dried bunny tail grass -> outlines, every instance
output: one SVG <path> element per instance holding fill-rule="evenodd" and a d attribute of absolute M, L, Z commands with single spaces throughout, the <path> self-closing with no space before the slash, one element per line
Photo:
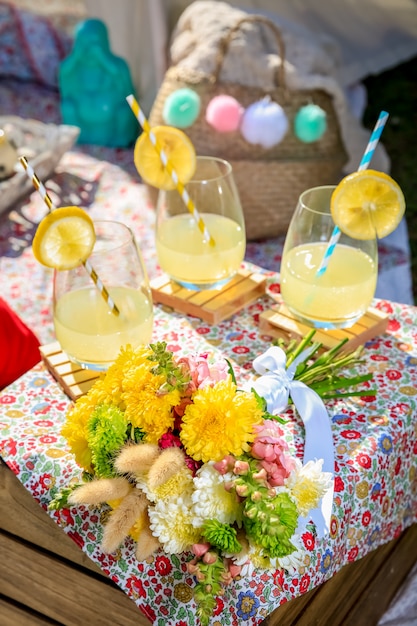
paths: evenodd
<path fill-rule="evenodd" d="M 68 502 L 72 505 L 99 505 L 105 502 L 125 497 L 133 489 L 127 479 L 120 477 L 121 478 L 97 479 L 76 488 L 68 498 Z"/>
<path fill-rule="evenodd" d="M 150 489 L 154 490 L 163 484 L 173 476 L 183 469 L 185 465 L 185 458 L 183 453 L 178 447 L 171 447 L 163 450 L 150 469 L 148 476 L 148 484 Z"/>
<path fill-rule="evenodd" d="M 104 552 L 111 553 L 115 551 L 123 541 L 135 523 L 136 520 L 141 517 L 148 504 L 146 496 L 138 489 L 134 489 L 130 494 L 126 496 L 120 504 L 111 514 L 107 523 L 104 528 L 103 538 L 101 546 Z"/>
<path fill-rule="evenodd" d="M 135 475 L 148 471 L 151 466 L 158 457 L 160 453 L 157 445 L 149 444 L 132 444 L 125 446 L 115 460 L 114 465 L 117 472 Z"/>
<path fill-rule="evenodd" d="M 137 540 L 136 553 L 136 557 L 138 561 L 144 561 L 161 547 L 161 544 L 157 538 L 153 536 L 149 527 L 145 525 Z M 149 519 L 147 515 L 148 521 L 149 524 Z"/>

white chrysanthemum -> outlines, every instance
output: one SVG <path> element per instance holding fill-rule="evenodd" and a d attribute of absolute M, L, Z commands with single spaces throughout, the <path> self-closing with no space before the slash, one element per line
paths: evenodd
<path fill-rule="evenodd" d="M 286 480 L 285 485 L 290 491 L 293 498 L 296 503 L 300 515 L 307 516 L 310 510 L 317 507 L 320 500 L 332 484 L 333 476 L 330 472 L 322 472 L 323 459 L 308 461 L 304 466 L 299 459 L 295 459 L 296 463 L 294 469 Z"/>
<path fill-rule="evenodd" d="M 190 471 L 185 465 L 181 470 L 177 472 L 161 485 L 154 489 L 150 489 L 147 479 L 147 475 L 141 477 L 136 480 L 136 486 L 142 490 L 146 495 L 149 501 L 154 503 L 159 500 L 163 500 L 182 495 L 188 494 L 190 495 L 193 489 L 193 479 L 191 469 Z"/>
<path fill-rule="evenodd" d="M 201 527 L 206 520 L 215 519 L 224 524 L 230 524 L 237 523 L 240 527 L 242 519 L 242 505 L 238 501 L 237 497 L 234 491 L 228 492 L 225 488 L 225 483 L 229 482 L 234 478 L 232 474 L 221 475 L 213 466 L 213 462 L 210 462 L 203 465 L 198 471 L 194 479 L 194 491 L 192 495 L 194 522 L 195 527 Z"/>
<path fill-rule="evenodd" d="M 158 500 L 154 507 L 149 507 L 150 528 L 153 535 L 158 538 L 163 547 L 164 551 L 170 554 L 182 553 L 189 550 L 194 543 L 198 543 L 201 539 L 200 531 L 193 526 L 193 514 L 191 497 L 187 493 L 179 497 L 174 497 L 164 500 Z"/>
<path fill-rule="evenodd" d="M 255 569 L 258 569 L 275 571 L 278 566 L 278 559 L 269 557 L 265 555 L 261 546 L 258 546 L 250 542 L 248 550 L 246 552 L 246 562 L 241 563 L 244 555 L 241 553 L 237 556 L 238 560 L 234 559 L 233 560 L 235 564 L 242 564 L 241 577 L 251 576 Z"/>
<path fill-rule="evenodd" d="M 294 534 L 291 538 L 291 542 L 296 548 L 296 550 L 290 554 L 276 559 L 278 567 L 288 571 L 291 575 L 299 572 L 301 568 L 305 566 L 304 562 L 305 550 L 300 537 L 298 534 Z"/>

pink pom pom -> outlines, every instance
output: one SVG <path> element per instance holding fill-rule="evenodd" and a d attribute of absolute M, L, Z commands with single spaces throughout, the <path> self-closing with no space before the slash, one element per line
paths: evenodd
<path fill-rule="evenodd" d="M 236 131 L 239 127 L 244 111 L 244 109 L 235 98 L 225 95 L 220 95 L 215 97 L 208 103 L 206 111 L 206 120 L 217 132 L 229 132 Z"/>

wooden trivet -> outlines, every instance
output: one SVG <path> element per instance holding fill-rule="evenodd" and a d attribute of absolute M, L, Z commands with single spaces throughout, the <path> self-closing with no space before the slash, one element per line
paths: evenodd
<path fill-rule="evenodd" d="M 244 270 L 240 270 L 233 279 L 222 288 L 218 289 L 197 291 L 186 289 L 163 275 L 151 281 L 151 288 L 154 302 L 169 306 L 175 311 L 195 316 L 211 324 L 216 324 L 231 316 L 266 292 L 266 279 L 265 275 Z"/>
<path fill-rule="evenodd" d="M 313 340 L 322 343 L 324 348 L 331 348 L 338 344 L 341 340 L 347 337 L 348 341 L 343 348 L 344 351 L 352 351 L 371 339 L 385 332 L 387 328 L 389 319 L 388 315 L 377 309 L 371 307 L 352 327 L 344 329 L 323 330 L 317 329 Z M 259 327 L 264 333 L 276 338 L 281 338 L 287 341 L 293 339 L 299 340 L 311 331 L 311 327 L 295 319 L 282 302 L 260 314 Z"/>
<path fill-rule="evenodd" d="M 72 362 L 61 348 L 59 341 L 40 347 L 40 352 L 43 360 L 48 370 L 61 386 L 65 393 L 74 401 L 81 396 L 86 394 L 95 381 L 100 377 L 100 372 L 92 370 L 85 369 Z"/>

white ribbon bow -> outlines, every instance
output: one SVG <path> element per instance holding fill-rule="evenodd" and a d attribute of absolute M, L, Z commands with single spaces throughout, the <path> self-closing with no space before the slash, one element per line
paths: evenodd
<path fill-rule="evenodd" d="M 286 370 L 286 353 L 278 346 L 273 346 L 253 361 L 253 366 L 256 372 L 262 376 L 249 386 L 266 400 L 268 413 L 275 414 L 282 412 L 288 406 L 289 396 L 303 421 L 305 428 L 304 464 L 311 460 L 323 459 L 322 471 L 334 474 L 334 456 L 333 441 L 329 417 L 322 400 L 316 392 L 305 384 L 294 379 L 295 372 L 298 364 L 308 357 L 312 349 L 304 350 Z M 332 479 L 331 486 L 322 498 L 321 505 L 310 512 L 309 516 L 315 523 L 318 536 L 322 537 L 329 532 L 334 488 Z"/>

